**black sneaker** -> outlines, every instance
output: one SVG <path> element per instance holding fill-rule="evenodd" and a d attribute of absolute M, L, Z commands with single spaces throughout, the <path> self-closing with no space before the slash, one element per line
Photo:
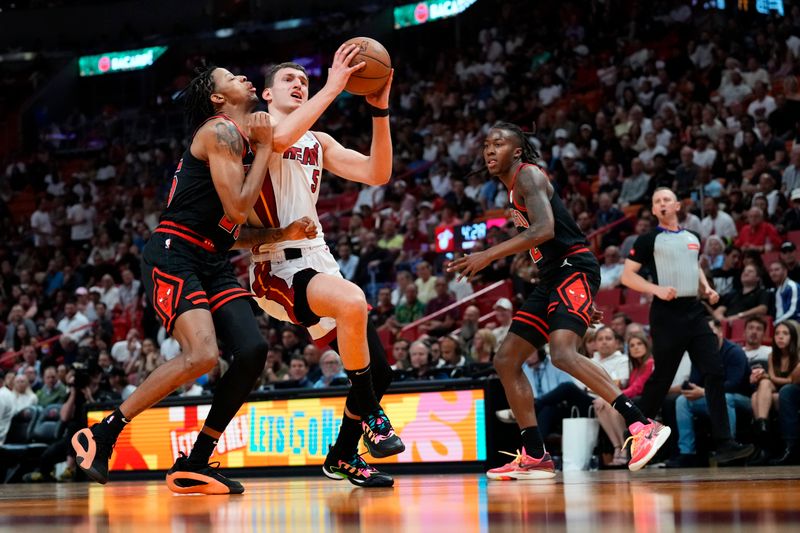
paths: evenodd
<path fill-rule="evenodd" d="M 169 489 L 179 494 L 207 494 L 211 495 L 230 494 L 240 494 L 244 492 L 244 488 L 242 484 L 236 481 L 228 479 L 218 472 L 219 462 L 202 465 L 197 465 L 189 461 L 187 456 L 181 451 L 179 457 L 171 469 L 167 472 L 166 479 Z"/>
<path fill-rule="evenodd" d="M 76 463 L 89 478 L 101 484 L 108 483 L 108 466 L 116 440 L 112 437 L 99 424 L 95 424 L 90 428 L 85 428 L 77 432 L 70 441 L 76 454 Z"/>
<path fill-rule="evenodd" d="M 719 446 L 714 456 L 716 462 L 720 465 L 729 463 L 737 460 L 749 458 L 755 451 L 755 446 L 751 444 L 742 444 L 732 440 L 720 446 Z"/>
<path fill-rule="evenodd" d="M 382 458 L 392 456 L 401 453 L 406 449 L 400 438 L 395 433 L 388 418 L 382 409 L 378 410 L 368 415 L 362 419 L 363 440 L 370 454 L 376 458 Z"/>
<path fill-rule="evenodd" d="M 700 462 L 695 454 L 680 454 L 665 462 L 665 468 L 695 468 L 700 466 Z"/>
<path fill-rule="evenodd" d="M 323 472 L 328 478 L 336 480 L 347 479 L 353 484 L 360 487 L 393 487 L 393 478 L 389 475 L 380 471 L 366 463 L 360 455 L 355 454 L 348 460 L 342 459 L 331 447 L 322 468 Z"/>

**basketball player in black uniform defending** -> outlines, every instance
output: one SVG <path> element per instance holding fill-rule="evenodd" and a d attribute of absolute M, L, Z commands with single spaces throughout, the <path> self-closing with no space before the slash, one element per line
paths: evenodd
<path fill-rule="evenodd" d="M 180 493 L 231 494 L 245 491 L 241 484 L 223 477 L 208 463 L 219 437 L 245 400 L 265 365 L 267 346 L 257 326 L 251 302 L 251 294 L 240 286 L 227 255 L 262 186 L 272 149 L 272 129 L 268 113 L 251 113 L 259 101 L 256 90 L 244 75 L 236 76 L 224 68 L 208 68 L 192 80 L 185 92 L 187 120 L 193 135 L 174 176 L 167 204 L 158 226 L 142 252 L 142 277 L 148 299 L 168 332 L 180 342 L 182 354 L 159 367 L 110 415 L 101 422 L 77 433 L 72 440 L 78 464 L 91 479 L 103 484 L 107 482 L 110 456 L 119 434 L 134 417 L 165 397 L 181 385 L 208 372 L 218 363 L 218 335 L 234 360 L 216 390 L 211 408 L 189 456 L 181 455 L 167 474 L 168 488 Z"/>
<path fill-rule="evenodd" d="M 532 388 L 522 371 L 523 362 L 537 349 L 549 342 L 553 364 L 580 380 L 622 414 L 632 434 L 630 470 L 639 470 L 651 459 L 670 434 L 669 428 L 646 418 L 613 382 L 605 370 L 591 360 L 578 354 L 577 349 L 588 326 L 598 315 L 592 302 L 600 283 L 599 263 L 589 249 L 585 237 L 567 211 L 542 168 L 537 165 L 539 156 L 522 131 L 513 124 L 500 122 L 490 130 L 484 143 L 484 158 L 489 173 L 499 178 L 509 192 L 510 207 L 520 234 L 489 249 L 456 259 L 448 269 L 470 278 L 496 260 L 520 252 L 529 251 L 540 272 L 541 281 L 515 315 L 509 332 L 497 352 L 494 363 L 521 431 L 523 447 L 509 464 L 490 470 L 487 474 L 490 479 L 539 479 L 555 477 L 554 465 L 545 448 L 537 426 Z"/>
<path fill-rule="evenodd" d="M 650 325 L 653 343 L 654 370 L 644 389 L 640 403 L 642 411 L 649 416 L 656 416 L 674 378 L 684 353 L 688 351 L 692 364 L 703 374 L 705 392 L 711 424 L 711 432 L 716 444 L 716 462 L 722 464 L 748 457 L 754 452 L 754 445 L 742 445 L 732 439 L 724 389 L 725 375 L 717 336 L 709 326 L 707 313 L 698 296 L 698 292 L 713 305 L 718 301 L 719 296 L 710 286 L 703 271 L 699 266 L 700 236 L 680 227 L 678 223 L 678 213 L 682 207 L 673 191 L 667 188 L 657 188 L 652 197 L 652 211 L 660 223 L 652 231 L 637 238 L 626 260 L 621 280 L 625 286 L 654 296 L 650 311 Z M 644 266 L 653 278 L 653 282 L 646 280 L 639 272 Z"/>

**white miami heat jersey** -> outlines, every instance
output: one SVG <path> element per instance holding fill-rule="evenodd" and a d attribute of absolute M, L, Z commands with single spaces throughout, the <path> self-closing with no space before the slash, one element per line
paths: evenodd
<path fill-rule="evenodd" d="M 262 188 L 253 210 L 265 227 L 285 227 L 292 222 L 304 216 L 311 218 L 317 225 L 318 233 L 314 239 L 293 240 L 270 244 L 263 244 L 253 249 L 254 253 L 294 248 L 306 248 L 325 244 L 324 237 L 318 217 L 316 208 L 323 166 L 323 151 L 320 143 L 313 133 L 307 131 L 296 143 L 282 154 L 274 154 L 270 156 L 268 173 L 264 180 Z"/>

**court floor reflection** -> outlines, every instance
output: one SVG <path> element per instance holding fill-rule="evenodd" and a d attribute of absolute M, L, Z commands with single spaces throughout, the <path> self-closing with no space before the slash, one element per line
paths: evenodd
<path fill-rule="evenodd" d="M 481 475 L 401 476 L 393 489 L 363 489 L 321 478 L 245 479 L 247 491 L 242 496 L 175 496 L 159 481 L 113 482 L 105 487 L 85 484 L 9 485 L 0 486 L 0 529 L 18 531 L 145 531 L 283 531 L 348 532 L 361 531 L 422 531 L 468 533 L 518 531 L 592 531 L 637 532 L 712 531 L 729 530 L 800 531 L 800 468 L 756 469 L 648 470 L 633 475 L 625 471 L 572 473 L 544 482 L 491 482 Z"/>

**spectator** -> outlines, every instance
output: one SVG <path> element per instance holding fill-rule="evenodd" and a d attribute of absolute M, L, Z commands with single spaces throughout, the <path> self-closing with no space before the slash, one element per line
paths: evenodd
<path fill-rule="evenodd" d="M 67 210 L 67 223 L 71 226 L 70 231 L 70 239 L 73 245 L 77 248 L 89 247 L 93 238 L 97 215 L 97 211 L 92 204 L 92 198 L 90 194 L 84 194 L 80 201 L 70 206 Z"/>
<path fill-rule="evenodd" d="M 623 265 L 620 261 L 621 257 L 619 248 L 615 246 L 608 246 L 604 252 L 604 261 L 600 268 L 601 279 L 600 288 L 605 289 L 615 288 L 620 286 L 620 280 L 623 268 Z"/>
<path fill-rule="evenodd" d="M 32 390 L 28 378 L 23 375 L 16 375 L 13 381 L 12 400 L 15 414 L 16 413 L 27 407 L 38 404 L 38 399 L 36 395 Z"/>
<path fill-rule="evenodd" d="M 164 360 L 156 347 L 155 343 L 152 339 L 146 338 L 139 343 L 136 337 L 132 343 L 128 344 L 128 350 L 133 349 L 131 357 L 124 363 L 124 367 L 126 375 L 137 375 L 136 385 L 140 384 L 159 366 L 163 364 Z"/>
<path fill-rule="evenodd" d="M 187 382 L 181 387 L 182 392 L 178 396 L 185 397 L 197 397 L 203 395 L 203 387 L 198 384 L 196 379 L 192 379 Z"/>
<path fill-rule="evenodd" d="M 452 309 L 436 317 L 431 318 L 427 323 L 420 325 L 420 331 L 427 333 L 432 336 L 439 336 L 448 333 L 453 330 L 457 319 L 457 309 Z M 425 308 L 425 316 L 429 316 L 454 304 L 455 300 L 448 290 L 448 284 L 446 280 L 442 275 L 435 279 L 435 286 L 436 296 L 428 302 Z"/>
<path fill-rule="evenodd" d="M 754 316 L 747 319 L 745 326 L 745 336 L 743 348 L 749 364 L 751 368 L 759 368 L 763 369 L 767 367 L 769 357 L 772 352 L 771 347 L 763 345 L 763 341 L 766 330 L 766 322 L 759 316 Z"/>
<path fill-rule="evenodd" d="M 457 301 L 461 301 L 474 293 L 474 290 L 470 282 L 465 279 L 456 278 L 455 272 L 448 272 L 447 270 L 448 261 L 443 266 L 445 278 L 448 280 L 448 289 L 450 293 L 452 293 Z"/>
<path fill-rule="evenodd" d="M 369 311 L 369 317 L 376 328 L 383 328 L 388 319 L 395 314 L 395 307 L 391 302 L 391 289 L 384 287 L 378 291 L 377 304 Z"/>
<path fill-rule="evenodd" d="M 402 270 L 397 272 L 396 277 L 396 284 L 391 294 L 391 301 L 392 305 L 397 306 L 405 302 L 406 287 L 410 284 L 414 283 L 413 275 L 408 270 Z"/>
<path fill-rule="evenodd" d="M 499 298 L 494 305 L 495 317 L 498 324 L 495 328 L 491 330 L 496 340 L 497 345 L 499 346 L 509 331 L 513 316 L 513 306 L 510 300 L 506 298 Z"/>
<path fill-rule="evenodd" d="M 337 262 L 343 277 L 349 281 L 353 281 L 355 277 L 359 262 L 359 258 L 352 254 L 352 250 L 349 242 L 345 241 L 346 242 L 340 242 L 336 250 L 338 257 Z"/>
<path fill-rule="evenodd" d="M 726 249 L 724 262 L 722 268 L 711 271 L 711 278 L 716 291 L 722 296 L 732 291 L 740 286 L 740 278 L 742 262 L 742 255 L 741 250 L 737 247 L 732 246 Z"/>
<path fill-rule="evenodd" d="M 703 247 L 703 252 L 700 258 L 701 267 L 705 270 L 713 270 L 723 267 L 725 256 L 724 252 L 725 246 L 721 238 L 714 235 L 707 238 Z"/>
<path fill-rule="evenodd" d="M 384 283 L 389 280 L 392 270 L 391 266 L 393 259 L 388 251 L 377 246 L 377 238 L 374 232 L 368 232 L 364 235 L 360 252 L 355 283 L 365 288 L 369 283 Z"/>
<path fill-rule="evenodd" d="M 773 219 L 776 215 L 782 199 L 783 199 L 779 192 L 775 187 L 775 179 L 769 172 L 764 172 L 759 175 L 758 188 L 757 192 L 753 195 L 753 205 L 755 205 L 757 199 L 762 197 L 766 200 L 767 206 L 767 214 L 769 219 Z"/>
<path fill-rule="evenodd" d="M 786 266 L 789 278 L 796 282 L 800 282 L 800 264 L 796 256 L 796 247 L 794 243 L 790 241 L 786 241 L 781 244 L 779 258 Z"/>
<path fill-rule="evenodd" d="M 264 378 L 267 383 L 272 383 L 287 379 L 289 368 L 284 362 L 286 352 L 283 346 L 279 344 L 271 344 L 268 350 L 264 373 Z"/>
<path fill-rule="evenodd" d="M 477 331 L 474 337 L 470 353 L 470 358 L 474 363 L 487 365 L 492 363 L 496 348 L 498 345 L 497 340 L 492 331 L 486 328 L 482 328 Z"/>
<path fill-rule="evenodd" d="M 102 276 L 100 285 L 101 293 L 101 301 L 106 304 L 107 308 L 113 311 L 117 306 L 121 304 L 119 288 L 115 286 L 113 278 L 109 273 Z"/>
<path fill-rule="evenodd" d="M 281 331 L 281 342 L 286 352 L 286 357 L 290 359 L 295 356 L 302 356 L 306 343 L 303 338 L 300 337 L 300 334 L 296 326 L 290 324 L 286 324 Z"/>
<path fill-rule="evenodd" d="M 406 288 L 405 297 L 406 295 L 406 301 L 396 307 L 395 315 L 387 320 L 387 325 L 395 331 L 399 331 L 402 327 L 418 320 L 425 315 L 425 305 L 417 299 L 417 287 L 413 284 L 409 284 Z"/>
<path fill-rule="evenodd" d="M 800 306 L 798 306 L 798 284 L 788 278 L 788 272 L 785 265 L 779 261 L 773 261 L 769 267 L 769 275 L 775 287 L 775 318 L 774 322 L 776 325 L 786 320 L 800 320 Z"/>
<path fill-rule="evenodd" d="M 479 321 L 481 316 L 480 309 L 474 305 L 469 305 L 464 309 L 461 326 L 458 336 L 461 342 L 465 345 L 469 345 L 471 344 L 475 334 L 480 327 Z"/>
<path fill-rule="evenodd" d="M 37 329 L 35 323 L 30 319 L 24 317 L 24 311 L 21 305 L 14 305 L 9 312 L 5 336 L 2 346 L 5 350 L 15 350 L 15 337 L 17 328 L 21 326 L 26 329 L 29 337 L 34 337 L 37 333 Z"/>
<path fill-rule="evenodd" d="M 35 248 L 40 248 L 47 247 L 53 244 L 53 239 L 55 231 L 50 214 L 50 201 L 46 198 L 41 198 L 38 203 L 37 208 L 31 215 L 30 224 L 33 234 L 33 240 Z"/>
<path fill-rule="evenodd" d="M 625 207 L 632 204 L 640 204 L 644 202 L 650 183 L 651 176 L 646 173 L 643 161 L 638 158 L 634 158 L 631 163 L 632 172 L 630 176 L 624 178 L 622 188 L 618 199 L 621 206 Z"/>
<path fill-rule="evenodd" d="M 631 335 L 628 341 L 629 353 L 629 359 L 631 370 L 627 387 L 621 390 L 623 395 L 633 399 L 640 396 L 646 383 L 653 371 L 654 366 L 649 339 L 642 333 L 636 333 Z M 625 466 L 628 462 L 628 458 L 623 446 L 626 427 L 624 419 L 610 404 L 601 398 L 595 398 L 593 402 L 594 409 L 602 427 L 608 436 L 614 448 L 613 458 L 606 465 L 613 467 Z"/>
<path fill-rule="evenodd" d="M 441 359 L 438 366 L 464 367 L 469 361 L 463 353 L 464 351 L 462 344 L 456 337 L 448 335 L 449 336 L 442 337 L 439 341 L 441 352 Z"/>
<path fill-rule="evenodd" d="M 394 254 L 399 254 L 403 247 L 403 235 L 398 233 L 396 223 L 392 218 L 383 219 L 381 237 L 377 242 L 377 246 Z"/>
<path fill-rule="evenodd" d="M 284 380 L 290 380 L 295 381 L 298 388 L 308 388 L 313 387 L 313 383 L 308 378 L 308 373 L 309 369 L 308 364 L 304 358 L 300 355 L 296 355 L 291 358 L 288 373 Z"/>
<path fill-rule="evenodd" d="M 138 306 L 141 290 L 141 282 L 135 279 L 133 274 L 130 269 L 125 269 L 121 272 L 122 282 L 118 289 L 119 293 L 119 301 L 123 308 L 129 312 L 134 312 Z"/>
<path fill-rule="evenodd" d="M 620 257 L 627 257 L 634 243 L 639 236 L 648 233 L 652 228 L 652 224 L 649 218 L 639 218 L 636 222 L 634 233 L 625 238 L 619 249 L 619 253 Z"/>
<path fill-rule="evenodd" d="M 680 159 L 681 163 L 675 168 L 675 179 L 673 188 L 680 197 L 684 197 L 694 188 L 700 167 L 694 161 L 694 150 L 688 146 L 684 146 L 680 152 Z"/>
<path fill-rule="evenodd" d="M 36 393 L 39 405 L 46 406 L 51 404 L 62 403 L 67 399 L 68 393 L 65 386 L 58 380 L 55 366 L 47 366 L 43 372 L 43 386 Z"/>
<path fill-rule="evenodd" d="M 77 311 L 76 301 L 70 300 L 65 304 L 64 311 L 64 315 L 57 325 L 57 329 L 62 332 L 61 342 L 63 347 L 65 341 L 71 341 L 78 344 L 84 337 L 90 333 L 89 320 L 81 313 Z"/>
<path fill-rule="evenodd" d="M 765 119 L 776 109 L 776 104 L 774 98 L 767 93 L 767 86 L 762 80 L 753 84 L 753 90 L 754 98 L 747 107 L 747 112 L 754 120 Z"/>
<path fill-rule="evenodd" d="M 432 274 L 432 267 L 428 262 L 422 261 L 416 265 L 416 272 L 417 278 L 414 282 L 418 290 L 417 295 L 418 298 L 421 303 L 426 304 L 437 295 L 435 286 L 437 280 Z"/>
<path fill-rule="evenodd" d="M 346 373 L 344 372 L 342 364 L 338 354 L 332 350 L 328 350 L 320 357 L 320 367 L 322 370 L 322 377 L 312 385 L 315 388 L 323 388 L 338 385 L 344 385 L 348 383 L 348 379 Z"/>
<path fill-rule="evenodd" d="M 704 377 L 696 366 L 692 365 L 689 381 L 684 387 L 676 403 L 676 412 L 679 434 L 678 446 L 680 455 L 666 464 L 672 467 L 689 467 L 698 465 L 698 460 L 696 456 L 694 422 L 694 416 L 708 416 L 708 411 L 703 384 Z M 724 389 L 732 438 L 735 438 L 737 411 L 750 413 L 749 388 L 750 371 L 744 352 L 741 347 L 725 339 L 719 321 L 713 320 L 708 323 L 718 338 L 725 374 Z"/>
<path fill-rule="evenodd" d="M 735 223 L 730 215 L 724 211 L 720 211 L 717 200 L 711 197 L 706 197 L 703 202 L 703 206 L 705 215 L 701 222 L 701 236 L 703 240 L 707 239 L 711 236 L 717 236 L 729 242 L 733 242 L 736 238 L 738 234 Z"/>
<path fill-rule="evenodd" d="M 764 215 L 762 210 L 757 207 L 753 207 L 747 211 L 747 216 L 748 224 L 743 227 L 736 242 L 737 247 L 744 251 L 751 250 L 755 250 L 759 252 L 769 252 L 783 242 L 774 226 L 768 222 L 764 222 Z"/>
<path fill-rule="evenodd" d="M 322 370 L 320 364 L 322 352 L 313 341 L 304 347 L 302 354 L 308 365 L 309 370 L 308 373 L 308 379 L 314 384 L 322 375 Z"/>
<path fill-rule="evenodd" d="M 695 137 L 695 149 L 693 155 L 693 163 L 700 168 L 710 168 L 712 167 L 717 156 L 717 152 L 709 145 L 709 138 L 707 134 L 700 132 Z"/>
<path fill-rule="evenodd" d="M 800 145 L 795 145 L 790 152 L 790 163 L 784 170 L 781 181 L 781 189 L 784 195 L 788 198 L 797 190 L 800 189 Z"/>
<path fill-rule="evenodd" d="M 423 341 L 417 341 L 412 343 L 409 349 L 409 358 L 411 370 L 410 374 L 412 379 L 422 380 L 431 379 L 430 370 L 431 361 L 429 348 Z"/>
<path fill-rule="evenodd" d="M 785 211 L 776 227 L 777 231 L 784 233 L 786 232 L 800 230 L 800 188 L 796 188 L 791 191 L 790 197 L 791 203 L 790 208 Z M 800 177 L 800 171 L 798 171 L 798 177 Z"/>
<path fill-rule="evenodd" d="M 752 406 L 757 439 L 761 452 L 761 463 L 765 462 L 766 455 L 764 451 L 768 449 L 770 444 L 769 417 L 771 411 L 778 407 L 779 392 L 781 388 L 792 383 L 791 374 L 798 365 L 798 324 L 792 320 L 788 320 L 776 326 L 774 333 L 771 352 L 766 369 L 758 368 L 752 370 L 750 381 L 756 385 L 756 389 L 752 396 Z"/>
<path fill-rule="evenodd" d="M 394 342 L 392 352 L 392 356 L 395 362 L 392 366 L 392 370 L 407 370 L 410 368 L 409 353 L 409 342 L 404 339 L 399 339 Z"/>
<path fill-rule="evenodd" d="M 114 360 L 120 365 L 127 365 L 129 361 L 138 359 L 142 348 L 141 337 L 137 329 L 133 328 L 127 332 L 126 339 L 114 343 L 110 353 Z"/>
<path fill-rule="evenodd" d="M 755 266 L 749 265 L 743 268 L 740 278 L 741 287 L 725 294 L 720 300 L 718 306 L 713 313 L 714 318 L 721 321 L 728 319 L 732 320 L 747 319 L 751 317 L 766 314 L 768 310 L 770 295 L 761 285 L 759 274 Z"/>
<path fill-rule="evenodd" d="M 624 214 L 618 209 L 612 205 L 611 197 L 605 193 L 601 193 L 598 198 L 598 209 L 596 213 L 594 228 L 597 229 L 603 228 L 623 218 Z M 613 245 L 617 245 L 621 242 L 620 233 L 621 229 L 619 224 L 612 229 L 608 231 L 603 235 L 601 245 L 602 248 Z"/>
<path fill-rule="evenodd" d="M 769 464 L 777 466 L 794 465 L 800 464 L 800 365 L 794 367 L 789 377 L 792 383 L 783 386 L 779 392 L 778 405 L 780 432 L 785 445 L 785 449 L 781 456 L 773 460 Z"/>

